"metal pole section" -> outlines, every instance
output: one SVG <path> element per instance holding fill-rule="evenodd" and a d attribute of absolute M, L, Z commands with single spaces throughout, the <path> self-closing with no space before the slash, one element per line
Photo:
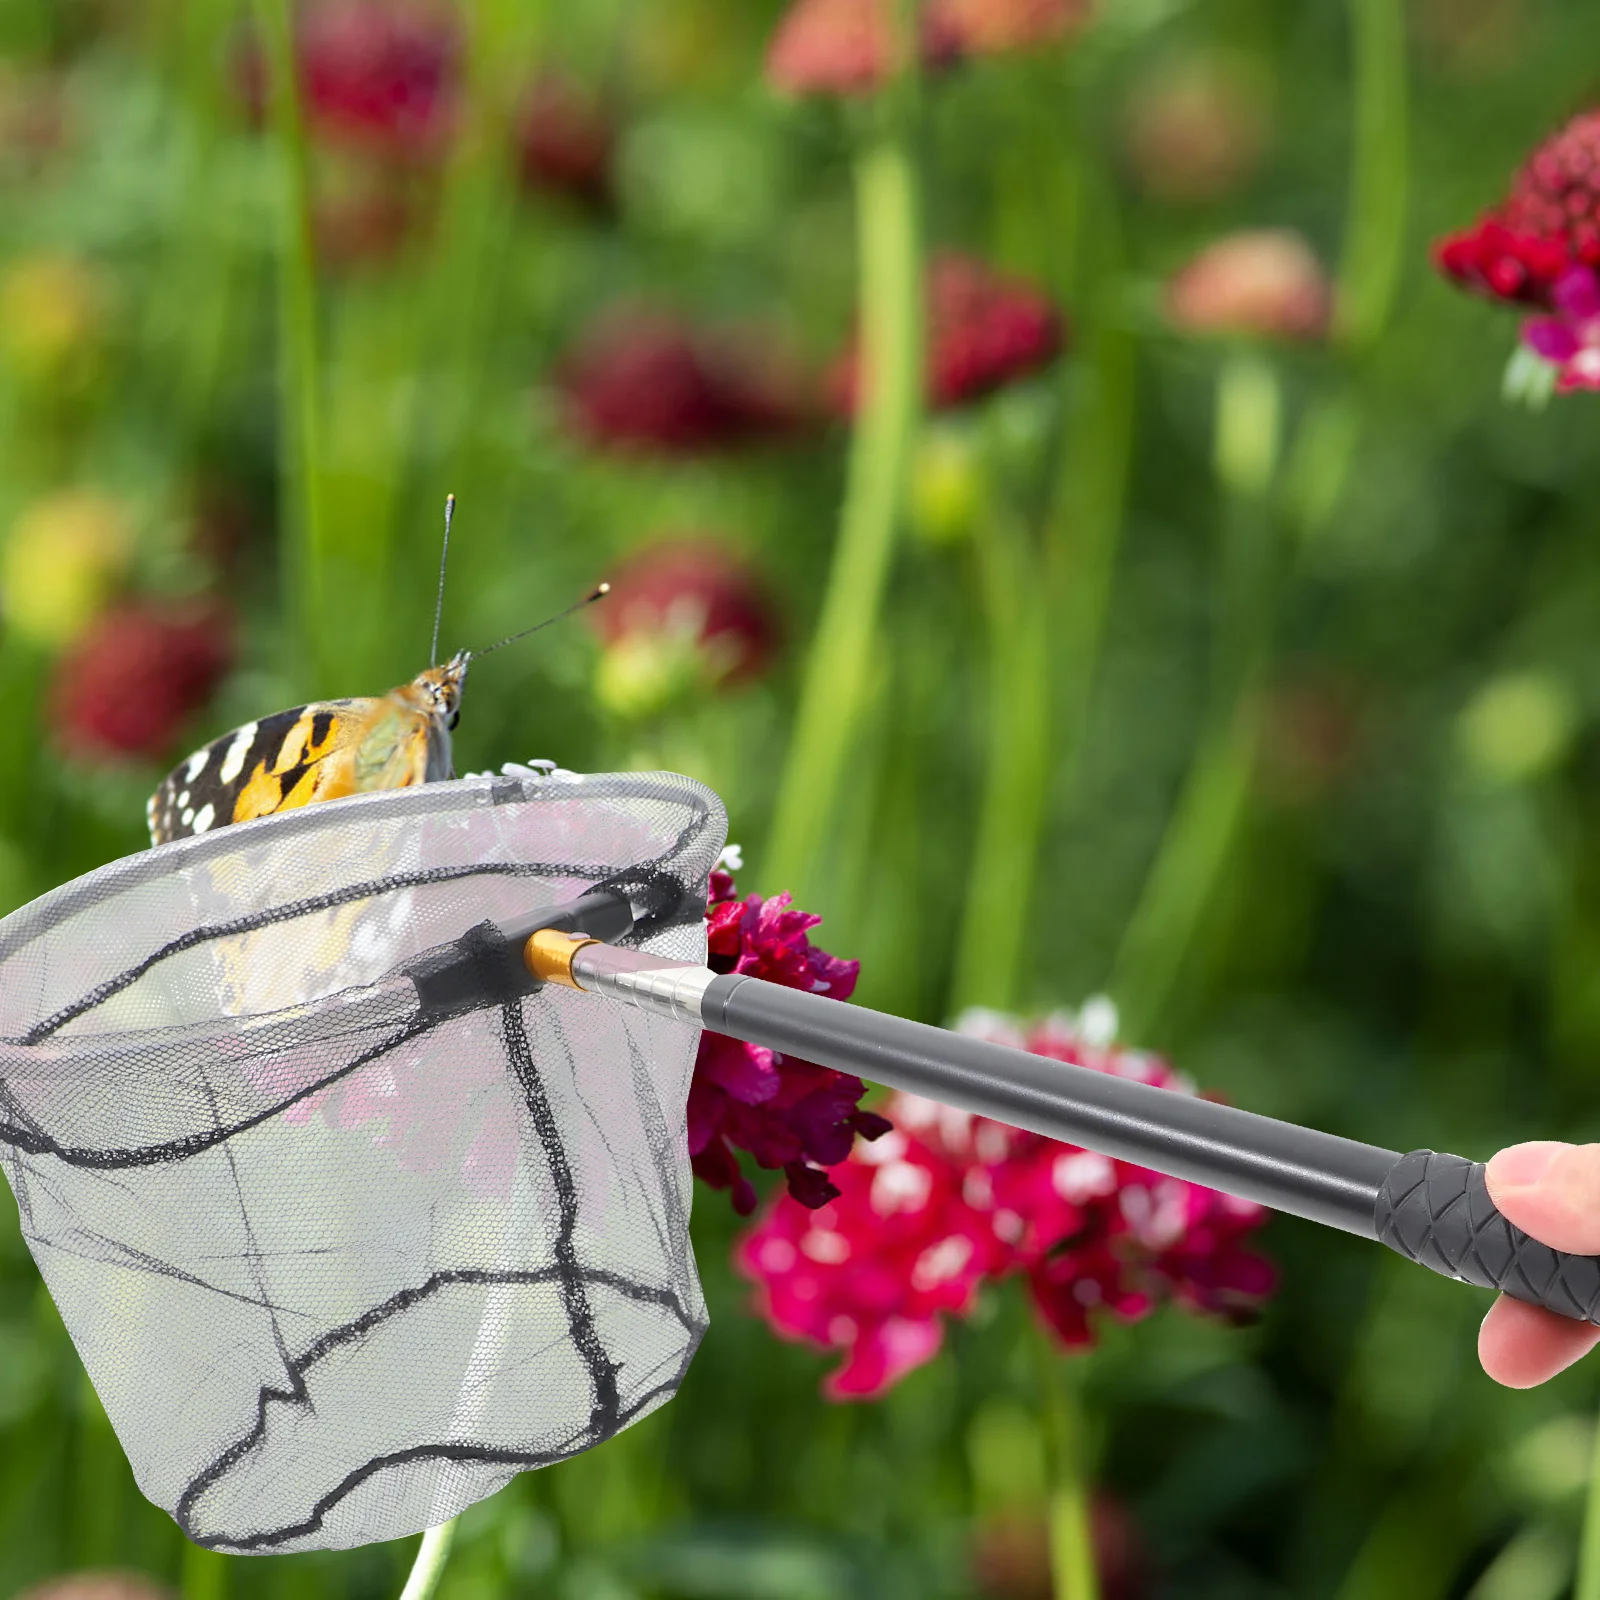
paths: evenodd
<path fill-rule="evenodd" d="M 574 947 L 566 959 L 571 985 L 758 1045 L 849 1072 L 1015 1126 L 1215 1188 L 1364 1237 L 1377 1237 L 1374 1211 L 1382 1185 L 1400 1158 L 1398 1153 L 1189 1096 L 742 976 L 725 975 L 591 942 Z"/>

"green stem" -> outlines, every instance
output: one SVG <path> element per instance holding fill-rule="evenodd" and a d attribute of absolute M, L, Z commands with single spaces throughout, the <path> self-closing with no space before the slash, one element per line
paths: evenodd
<path fill-rule="evenodd" d="M 1070 256 L 1081 233 L 1093 233 L 1092 264 L 1075 272 L 1065 263 L 1057 279 L 1085 309 L 1078 354 L 1063 389 L 1063 436 L 1057 477 L 1035 555 L 1022 529 L 995 518 L 980 533 L 977 552 L 990 636 L 989 762 L 956 957 L 952 1006 L 1013 1006 L 1026 977 L 1027 933 L 1037 859 L 1052 789 L 1069 790 L 1075 780 L 1109 607 L 1131 458 L 1134 415 L 1134 341 L 1121 326 L 1116 297 L 1121 288 L 1117 219 L 1111 198 L 1085 182 L 1075 159 L 1060 158 L 1061 175 L 1050 191 L 1063 222 L 1060 244 Z M 1091 215 L 1087 229 L 1077 220 L 1086 207 Z"/>
<path fill-rule="evenodd" d="M 429 1600 L 436 1590 L 448 1559 L 457 1528 L 457 1518 L 426 1530 L 399 1600 Z"/>
<path fill-rule="evenodd" d="M 81 1378 L 76 1474 L 77 1548 L 78 1565 L 88 1568 L 108 1566 L 116 1561 L 121 1541 L 125 1467 L 123 1454 L 100 1400 L 86 1373 Z"/>
<path fill-rule="evenodd" d="M 298 676 L 309 668 L 315 680 L 319 630 L 330 621 L 324 608 L 325 522 L 322 512 L 323 489 L 321 372 L 308 153 L 300 97 L 290 0 L 257 0 L 270 81 L 270 121 L 280 155 L 283 189 L 279 220 L 278 310 L 280 475 L 283 486 L 282 575 L 291 675 Z"/>
<path fill-rule="evenodd" d="M 1279 456 L 1280 394 L 1276 373 L 1258 353 L 1243 349 L 1228 354 L 1218 378 L 1214 469 L 1222 491 L 1224 544 L 1211 673 L 1211 704 L 1191 767 L 1117 956 L 1112 985 L 1128 1037 L 1146 1037 L 1156 1030 L 1176 989 L 1214 900 L 1244 816 L 1259 737 L 1259 693 L 1270 654 L 1277 557 L 1266 499 Z"/>
<path fill-rule="evenodd" d="M 1107 623 L 1132 458 L 1136 392 L 1136 340 L 1122 328 L 1106 326 L 1084 335 L 1083 373 L 1089 387 L 1088 402 L 1070 417 L 1074 445 L 1065 458 L 1063 484 L 1045 531 L 1045 583 L 1056 622 L 1057 679 L 1060 690 L 1055 769 L 1070 781 L 1076 775 Z"/>
<path fill-rule="evenodd" d="M 855 168 L 860 264 L 860 390 L 840 530 L 815 638 L 809 652 L 763 875 L 767 886 L 788 889 L 804 902 L 813 896 L 824 844 L 833 829 L 847 770 L 868 705 L 879 621 L 901 509 L 910 448 L 920 411 L 923 321 L 916 175 L 907 110 L 890 99 L 883 107 L 885 125 L 860 149 Z"/>
<path fill-rule="evenodd" d="M 1405 23 L 1401 0 L 1348 0 L 1353 72 L 1353 137 L 1351 181 L 1336 316 L 1336 332 L 1341 344 L 1354 355 L 1362 354 L 1377 341 L 1390 316 L 1405 258 L 1408 181 L 1407 85 Z"/>
<path fill-rule="evenodd" d="M 1043 1329 L 1034 1326 L 1035 1357 L 1046 1436 L 1050 1480 L 1047 1512 L 1053 1600 L 1099 1600 L 1099 1580 L 1092 1533 L 1086 1428 L 1069 1359 L 1063 1356 Z"/>
<path fill-rule="evenodd" d="M 1579 1546 L 1577 1576 L 1573 1592 L 1573 1600 L 1600 1600 L 1600 1425 L 1597 1424 Z"/>
<path fill-rule="evenodd" d="M 224 1600 L 228 1590 L 228 1574 L 229 1558 L 219 1552 L 186 1542 L 183 1547 L 181 1563 L 181 1594 L 184 1600 Z"/>
<path fill-rule="evenodd" d="M 1051 725 L 1049 608 L 1038 561 L 1026 528 L 1002 514 L 992 518 L 977 539 L 978 566 L 990 636 L 989 759 L 957 953 L 953 1004 L 956 1010 L 980 1004 L 1006 1008 L 1015 1004 L 1051 765 Z"/>

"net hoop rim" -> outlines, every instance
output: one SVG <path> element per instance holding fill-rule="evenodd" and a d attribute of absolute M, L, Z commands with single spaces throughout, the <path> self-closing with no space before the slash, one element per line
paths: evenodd
<path fill-rule="evenodd" d="M 0 919 L 0 964 L 68 921 L 132 888 L 153 882 L 152 859 L 160 861 L 168 872 L 182 871 L 250 844 L 286 844 L 338 822 L 363 807 L 374 822 L 410 817 L 447 816 L 481 808 L 546 801 L 651 798 L 679 801 L 702 825 L 722 804 L 710 787 L 681 773 L 661 772 L 532 775 L 483 774 L 323 801 L 175 840 L 116 859 L 53 888 Z"/>

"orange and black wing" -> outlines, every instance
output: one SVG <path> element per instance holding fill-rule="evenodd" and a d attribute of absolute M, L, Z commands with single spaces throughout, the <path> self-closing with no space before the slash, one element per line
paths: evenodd
<path fill-rule="evenodd" d="M 349 777 L 353 754 L 383 702 L 373 698 L 316 703 L 287 710 L 241 727 L 194 752 L 166 777 L 146 807 L 152 840 L 155 844 L 348 793 L 357 787 Z"/>

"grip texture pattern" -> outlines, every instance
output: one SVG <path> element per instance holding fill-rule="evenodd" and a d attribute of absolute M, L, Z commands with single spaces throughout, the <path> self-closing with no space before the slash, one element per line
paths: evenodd
<path fill-rule="evenodd" d="M 1501 1292 L 1577 1320 L 1600 1324 L 1600 1257 L 1564 1254 L 1530 1238 L 1507 1221 L 1494 1206 L 1487 1191 L 1484 1165 L 1450 1154 L 1419 1150 L 1403 1156 L 1388 1175 L 1375 1204 L 1375 1229 L 1378 1239 L 1400 1254 L 1446 1276 Z"/>

